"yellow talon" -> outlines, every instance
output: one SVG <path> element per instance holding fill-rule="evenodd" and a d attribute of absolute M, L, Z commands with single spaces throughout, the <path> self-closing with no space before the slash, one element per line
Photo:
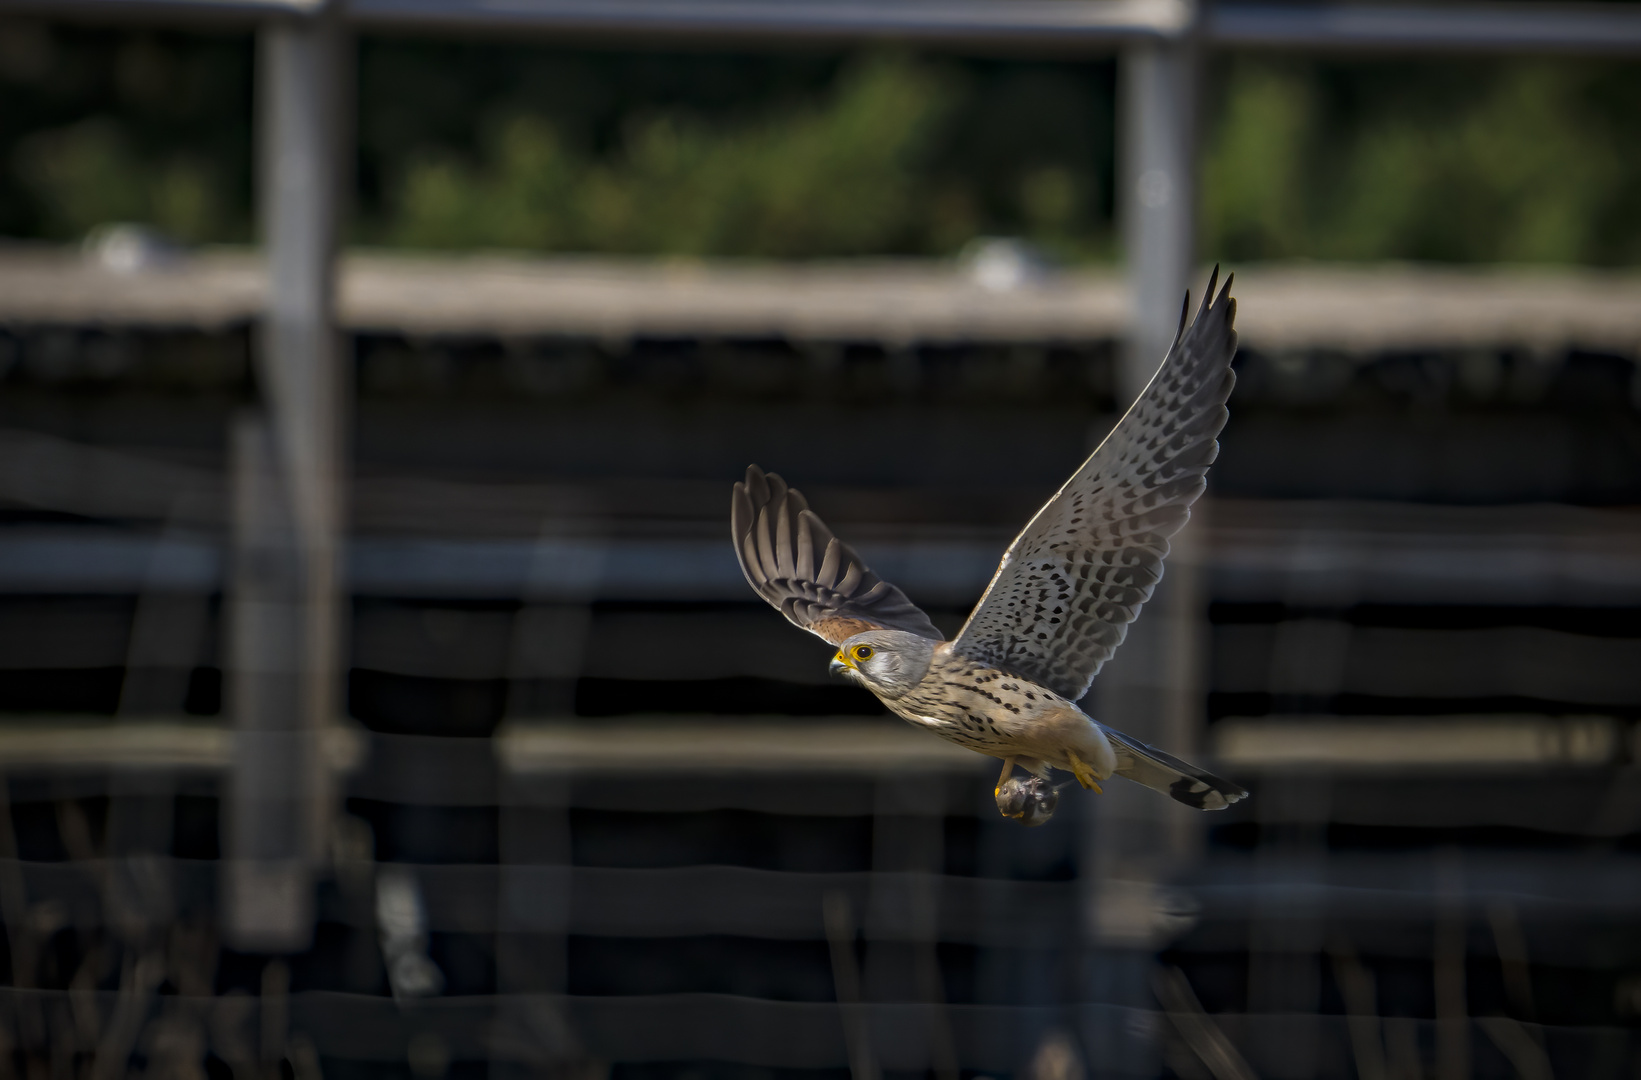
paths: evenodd
<path fill-rule="evenodd" d="M 1103 790 L 1099 784 L 1097 778 L 1090 767 L 1078 757 L 1075 753 L 1068 751 L 1067 756 L 1072 768 L 1071 770 L 1079 783 L 1083 788 L 1093 790 L 1097 793 L 1103 794 Z"/>
<path fill-rule="evenodd" d="M 1003 783 L 1008 779 L 1014 768 L 1015 758 L 1013 755 L 1004 759 L 1001 772 L 994 790 L 994 799 L 1000 797 Z"/>

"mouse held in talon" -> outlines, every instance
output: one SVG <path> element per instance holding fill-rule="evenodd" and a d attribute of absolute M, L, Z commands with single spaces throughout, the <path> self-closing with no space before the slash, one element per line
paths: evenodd
<path fill-rule="evenodd" d="M 1059 789 L 1038 776 L 1012 777 L 1000 784 L 995 791 L 996 804 L 1002 816 L 1029 826 L 1039 826 L 1047 823 L 1052 817 L 1059 801 Z"/>

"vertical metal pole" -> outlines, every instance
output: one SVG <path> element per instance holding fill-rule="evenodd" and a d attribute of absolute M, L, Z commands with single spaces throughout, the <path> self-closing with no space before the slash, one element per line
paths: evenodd
<path fill-rule="evenodd" d="M 544 1075 L 575 1075 L 587 1057 L 562 1005 L 568 990 L 568 920 L 573 857 L 571 828 L 572 774 L 541 775 L 525 780 L 504 773 L 498 779 L 499 910 L 495 976 L 501 1002 L 495 1015 L 494 1040 L 512 1048 L 512 1059 L 491 1058 L 490 1080 L 516 1080 Z M 603 552 L 569 559 L 570 578 L 580 584 L 566 587 L 554 579 L 567 567 L 564 553 L 555 546 L 550 520 L 543 520 L 515 620 L 508 670 L 509 694 L 505 720 L 547 716 L 574 715 L 573 684 L 581 672 L 603 560 Z M 543 908 L 558 913 L 550 933 L 544 933 L 539 914 Z M 519 912 L 528 907 L 533 917 L 521 922 Z"/>
<path fill-rule="evenodd" d="M 1123 223 L 1130 290 L 1130 325 L 1119 377 L 1119 408 L 1127 408 L 1160 366 L 1178 326 L 1181 304 L 1194 258 L 1196 45 L 1189 30 L 1181 39 L 1130 46 L 1119 58 L 1118 210 Z M 1182 829 L 1181 818 L 1194 813 L 1148 792 L 1112 788 L 1092 808 L 1083 825 L 1082 888 L 1092 950 L 1088 960 L 1086 994 L 1091 1002 L 1141 1009 L 1153 1008 L 1151 980 L 1155 951 L 1182 928 L 1171 914 L 1167 880 L 1190 849 L 1194 823 Z M 1200 721 L 1197 672 L 1205 610 L 1192 542 L 1201 531 L 1200 521 L 1176 538 L 1164 580 L 1116 655 L 1096 680 L 1094 713 L 1101 721 L 1186 756 Z M 1160 1071 L 1160 1047 L 1153 1032 L 1118 1023 L 1112 1010 L 1095 1011 L 1083 1037 L 1094 1058 L 1138 1075 Z"/>
<path fill-rule="evenodd" d="M 1190 927 L 1189 906 L 1172 890 L 1172 880 L 1199 852 L 1207 819 L 1202 813 L 1134 785 L 1114 785 L 1089 806 L 1091 820 L 1083 825 L 1082 888 L 1093 949 L 1088 992 L 1091 1001 L 1140 1009 L 1152 1008 L 1151 978 L 1156 952 Z M 1092 714 L 1100 721 L 1189 760 L 1195 759 L 1204 720 L 1207 598 L 1201 546 L 1205 540 L 1204 504 L 1199 503 L 1188 526 L 1173 538 L 1163 578 L 1118 652 L 1096 678 Z M 1116 1023 L 1106 1014 L 1106 1029 L 1086 1035 L 1093 1056 L 1139 1074 L 1156 1074 L 1161 1062 L 1154 1034 Z"/>
<path fill-rule="evenodd" d="M 1158 368 L 1176 331 L 1183 295 L 1195 256 L 1195 136 L 1199 51 L 1191 34 L 1179 39 L 1131 46 L 1120 55 L 1119 114 L 1118 211 L 1122 219 L 1131 296 L 1130 330 L 1120 380 L 1123 407 L 1138 394 Z"/>
<path fill-rule="evenodd" d="M 313 918 L 311 820 L 314 795 L 302 704 L 303 644 L 302 564 L 269 426 L 256 412 L 237 417 L 230 435 L 233 557 L 226 600 L 230 676 L 226 702 L 234 724 L 234 752 L 225 830 L 225 921 L 229 942 L 240 949 L 277 952 L 302 949 L 310 934 Z"/>
<path fill-rule="evenodd" d="M 871 875 L 863 923 L 868 943 L 861 998 L 866 1003 L 894 1000 L 920 1001 L 927 1006 L 925 1036 L 928 1053 L 926 1065 L 938 1080 L 956 1080 L 959 1064 L 938 958 L 940 938 L 940 892 L 945 854 L 943 825 L 947 801 L 944 780 L 936 775 L 910 775 L 897 771 L 878 775 L 874 802 Z M 873 1067 L 871 1075 L 881 1075 L 881 1068 Z"/>
<path fill-rule="evenodd" d="M 332 796 L 321 744 L 341 708 L 342 599 L 339 592 L 345 469 L 345 380 L 334 314 L 334 267 L 340 184 L 338 118 L 344 111 L 341 27 L 331 11 L 312 16 L 269 21 L 261 31 L 257 67 L 260 134 L 259 190 L 269 290 L 256 368 L 266 417 L 244 421 L 236 432 L 236 595 L 230 597 L 235 685 L 229 690 L 238 741 L 228 818 L 228 932 L 235 944 L 272 951 L 302 950 L 312 938 L 312 876 L 324 850 Z"/>

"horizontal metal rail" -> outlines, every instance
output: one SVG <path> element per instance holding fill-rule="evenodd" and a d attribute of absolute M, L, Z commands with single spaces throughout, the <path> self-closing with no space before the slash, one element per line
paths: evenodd
<path fill-rule="evenodd" d="M 434 864 L 366 863 L 343 867 L 344 872 L 388 870 L 411 878 L 422 899 L 427 929 L 436 932 L 571 935 L 647 939 L 713 935 L 777 941 L 824 941 L 823 897 L 840 892 L 861 915 L 865 938 L 878 941 L 938 941 L 1004 948 L 1052 949 L 1063 946 L 1064 929 L 1080 899 L 1076 881 L 1035 881 L 909 872 L 796 872 L 727 865 L 631 868 L 522 864 Z M 1324 861 L 1215 855 L 1181 885 L 1219 919 L 1237 918 L 1261 909 L 1268 915 L 1327 914 L 1372 922 L 1422 923 L 1432 916 L 1431 898 L 1445 891 L 1433 861 L 1400 853 L 1335 855 Z M 1535 918 L 1633 919 L 1641 909 L 1641 861 L 1632 855 L 1513 852 L 1467 858 L 1458 900 L 1477 912 L 1503 900 Z M 99 881 L 122 887 L 136 874 L 163 874 L 184 906 L 209 900 L 218 862 L 145 855 L 74 862 L 0 862 L 0 870 L 21 875 L 31 896 L 84 912 L 94 911 Z M 337 903 L 326 921 L 369 928 L 375 921 L 370 909 Z M 1490 943 L 1477 943 L 1478 952 L 1491 952 Z"/>
<path fill-rule="evenodd" d="M 1634 54 L 1641 51 L 1641 5 L 1610 4 L 1590 5 L 1566 4 L 1547 5 L 1504 3 L 1435 5 L 1228 3 L 1210 6 L 1203 37 L 1217 46 L 1324 50 Z"/>
<path fill-rule="evenodd" d="M 0 12 L 100 21 L 129 21 L 165 22 L 181 25 L 193 23 L 233 23 L 252 24 L 271 18 L 311 15 L 323 9 L 328 0 L 0 0 Z"/>
<path fill-rule="evenodd" d="M 1183 0 L 683 0 L 345 0 L 339 6 L 344 18 L 361 29 L 520 32 L 630 37 L 680 36 L 768 41 L 885 40 L 934 45 L 958 45 L 990 51 L 1027 47 L 1100 52 L 1129 43 L 1171 40 L 1193 32 L 1193 8 Z M 1406 4 L 1287 4 L 1235 2 L 1207 5 L 1196 34 L 1203 43 L 1217 47 L 1322 50 L 1641 54 L 1641 5 L 1476 3 L 1429 6 Z M 130 18 L 176 22 L 229 19 L 249 22 L 319 11 L 325 0 L 0 0 L 0 10 L 104 20 Z"/>
<path fill-rule="evenodd" d="M 634 772 L 696 775 L 747 771 L 801 774 L 918 771 L 973 773 L 980 756 L 956 744 L 927 738 L 908 726 L 863 720 L 835 720 L 820 724 L 791 720 L 768 723 L 678 723 L 671 717 L 651 721 L 605 720 L 508 725 L 497 734 L 496 751 L 505 770 L 518 773 Z"/>
<path fill-rule="evenodd" d="M 1008 290 L 990 291 L 959 265 L 933 260 L 843 260 L 802 264 L 717 260 L 672 264 L 627 258 L 475 255 L 439 256 L 352 251 L 339 257 L 337 320 L 351 334 L 403 336 L 413 341 L 575 339 L 612 343 L 644 339 L 809 343 L 879 343 L 891 349 L 948 344 L 1006 346 L 1066 343 L 1077 346 L 1120 340 L 1136 311 L 1130 288 L 1114 270 L 1063 272 Z M 1237 297 L 1251 316 L 1240 333 L 1243 348 L 1276 353 L 1324 349 L 1363 359 L 1398 350 L 1525 350 L 1549 356 L 1575 347 L 1634 357 L 1641 346 L 1641 276 L 1631 271 L 1547 268 L 1309 265 L 1275 263 L 1236 267 Z M 149 272 L 113 273 L 73 249 L 0 249 L 0 328 L 24 336 L 42 327 L 140 333 L 182 330 L 220 333 L 258 322 L 267 312 L 267 276 L 258 251 L 200 250 Z M 763 371 L 779 368 L 773 355 L 757 361 Z"/>
<path fill-rule="evenodd" d="M 1230 718 L 1215 724 L 1212 735 L 1217 760 L 1227 767 L 1313 770 L 1317 768 L 1348 772 L 1421 770 L 1427 772 L 1460 769 L 1505 770 L 1547 766 L 1606 766 L 1628 755 L 1623 743 L 1627 733 L 1608 717 L 1554 718 L 1505 714 L 1501 716 L 1387 717 L 1332 717 Z"/>
<path fill-rule="evenodd" d="M 220 722 L 201 718 L 117 721 L 104 717 L 59 714 L 0 725 L 0 759 L 13 774 L 101 771 L 220 772 L 231 764 L 236 732 Z M 368 744 L 358 728 L 339 726 L 326 731 L 322 749 L 328 766 L 341 773 L 356 770 L 364 759 Z"/>
<path fill-rule="evenodd" d="M 1323 565 L 1309 567 L 1291 562 L 1297 544 L 1281 538 L 1232 536 L 1208 553 L 1211 594 L 1222 600 L 1248 602 L 1298 595 L 1322 602 L 1339 591 L 1326 586 L 1348 574 L 1349 601 L 1618 607 L 1641 604 L 1641 557 L 1590 546 L 1567 551 L 1531 537 L 1497 544 L 1425 542 L 1408 537 L 1379 546 L 1364 538 L 1345 538 Z M 599 540 L 568 537 L 548 540 L 362 537 L 353 539 L 344 585 L 359 596 L 483 599 L 517 599 L 530 593 L 544 600 L 752 601 L 731 550 L 724 541 L 691 537 Z M 172 539 L 132 536 L 89 527 L 12 529 L 0 536 L 0 592 L 21 595 L 129 594 L 149 589 L 214 592 L 223 584 L 224 551 L 208 536 Z M 994 570 L 1002 545 L 933 540 L 924 542 L 860 544 L 875 569 L 925 604 L 960 605 L 973 602 Z"/>
<path fill-rule="evenodd" d="M 348 0 L 348 19 L 363 27 L 529 30 L 617 35 L 684 35 L 699 37 L 779 39 L 875 39 L 1002 46 L 1106 47 L 1137 39 L 1167 39 L 1185 32 L 1191 21 L 1191 8 L 1181 0 L 928 0 L 775 0 L 428 0 Z"/>
<path fill-rule="evenodd" d="M 492 741 L 368 733 L 351 724 L 331 731 L 324 749 L 334 771 L 352 774 L 348 788 L 356 797 L 408 805 L 483 806 L 575 806 L 660 813 L 733 808 L 815 816 L 871 814 L 876 803 L 871 786 L 886 775 L 917 775 L 936 782 L 918 808 L 947 815 L 990 815 L 994 762 L 887 717 L 705 717 L 662 715 L 591 720 L 526 720 L 507 723 Z M 1611 765 L 1641 751 L 1641 733 L 1604 716 L 1563 717 L 1519 714 L 1344 718 L 1333 716 L 1230 717 L 1209 730 L 1214 761 L 1232 771 L 1326 768 L 1339 780 L 1392 779 L 1408 794 L 1442 776 L 1469 786 L 1465 807 L 1440 811 L 1442 820 L 1493 823 L 1515 819 L 1516 806 L 1496 803 L 1486 789 L 1496 780 L 1557 767 L 1567 775 Z M 219 721 L 202 718 L 115 719 L 97 716 L 10 716 L 0 727 L 0 756 L 13 777 L 216 774 L 231 762 L 234 731 Z M 1547 831 L 1585 831 L 1598 815 L 1588 792 L 1578 798 L 1564 795 L 1553 825 L 1542 809 L 1526 808 L 1526 820 Z M 1354 803 L 1334 809 L 1351 821 L 1376 821 L 1382 810 Z"/>

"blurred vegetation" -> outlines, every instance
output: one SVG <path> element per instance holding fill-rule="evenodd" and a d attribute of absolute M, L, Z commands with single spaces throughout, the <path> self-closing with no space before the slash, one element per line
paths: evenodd
<path fill-rule="evenodd" d="M 361 237 L 372 242 L 418 246 L 794 257 L 951 252 L 977 234 L 1025 234 L 1070 259 L 1110 252 L 1113 64 L 1060 64 L 782 52 L 759 55 L 557 52 L 487 45 L 372 40 L 361 51 Z"/>
<path fill-rule="evenodd" d="M 903 63 L 879 59 L 845 71 L 826 100 L 728 125 L 715 125 L 684 112 L 635 117 L 614 152 L 602 160 L 570 148 L 549 120 L 525 112 L 491 122 L 476 163 L 444 151 L 412 156 L 389 200 L 380 227 L 388 242 L 416 247 L 492 246 L 535 249 L 779 256 L 836 255 L 946 245 L 963 238 L 977 223 L 959 194 L 933 206 L 919 204 L 920 166 L 949 112 L 949 99 L 931 73 Z"/>
<path fill-rule="evenodd" d="M 186 241 L 248 240 L 251 151 L 251 52 L 248 39 L 102 32 L 5 19 L 0 30 L 0 236 L 78 239 L 97 223 L 134 220 L 154 224 Z"/>
<path fill-rule="evenodd" d="M 476 41 L 368 39 L 360 44 L 354 241 L 388 246 L 789 257 L 952 253 L 977 234 L 1025 235 L 1066 260 L 1113 256 L 1113 64 L 818 53 L 627 52 Z M 1204 121 L 1203 250 L 1218 258 L 1494 260 L 1641 264 L 1640 65 L 1584 60 L 1377 60 L 1243 55 L 1214 60 Z M 193 243 L 252 238 L 252 46 L 248 37 L 106 30 L 10 20 L 0 22 L 0 235 L 73 240 L 106 220 L 146 221 Z"/>
<path fill-rule="evenodd" d="M 1203 160 L 1202 249 L 1236 259 L 1307 257 L 1343 260 L 1400 259 L 1618 264 L 1641 264 L 1641 65 L 1583 59 L 1351 63 L 1261 56 L 1233 58 L 1219 65 Z"/>

